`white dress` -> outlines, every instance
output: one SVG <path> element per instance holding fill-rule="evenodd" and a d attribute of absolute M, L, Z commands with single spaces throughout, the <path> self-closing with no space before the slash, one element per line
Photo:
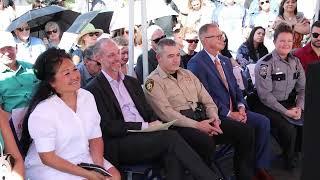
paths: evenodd
<path fill-rule="evenodd" d="M 89 140 L 95 138 L 101 137 L 102 135 L 100 127 L 100 118 L 93 95 L 89 92 L 83 89 L 79 89 L 77 93 L 77 108 L 76 113 L 72 110 L 56 95 L 53 96 L 41 102 L 30 115 L 28 125 L 30 135 L 33 140 L 28 152 L 25 160 L 26 176 L 31 180 L 81 180 L 85 178 L 76 176 L 62 172 L 47 166 L 42 163 L 38 154 L 38 152 L 46 152 L 55 151 L 55 154 L 64 159 L 74 164 L 77 164 L 83 162 L 92 163 L 92 159 L 89 152 Z M 107 170 L 113 166 L 109 162 L 105 160 L 104 166 Z"/>

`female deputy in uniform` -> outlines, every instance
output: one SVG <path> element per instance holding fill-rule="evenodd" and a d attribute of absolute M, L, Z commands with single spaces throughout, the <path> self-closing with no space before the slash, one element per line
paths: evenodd
<path fill-rule="evenodd" d="M 288 169 L 292 169 L 296 166 L 297 154 L 301 149 L 301 140 L 302 132 L 305 86 L 305 74 L 299 59 L 291 54 L 293 43 L 293 32 L 291 26 L 281 22 L 275 30 L 274 37 L 275 50 L 269 54 L 260 59 L 255 67 L 255 71 L 256 87 L 259 98 L 261 102 L 256 106 L 255 111 L 265 115 L 271 120 L 271 128 L 283 151 L 283 154 L 285 158 L 285 167 Z"/>

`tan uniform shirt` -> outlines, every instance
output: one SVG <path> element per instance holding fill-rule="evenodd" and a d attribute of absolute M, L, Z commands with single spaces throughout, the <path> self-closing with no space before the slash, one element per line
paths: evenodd
<path fill-rule="evenodd" d="M 185 69 L 180 68 L 177 72 L 177 79 L 170 75 L 166 73 L 158 66 L 147 78 L 144 87 L 146 97 L 149 103 L 152 107 L 158 116 L 164 121 L 168 122 L 176 119 L 178 120 L 175 124 L 176 126 L 187 127 L 191 127 L 195 128 L 196 121 L 192 119 L 186 117 L 180 113 L 180 110 L 184 110 L 192 108 L 194 111 L 197 106 L 197 102 L 200 102 L 204 104 L 206 108 L 207 116 L 210 118 L 218 119 L 218 109 L 216 105 L 213 101 L 211 97 L 197 77 L 190 71 Z"/>

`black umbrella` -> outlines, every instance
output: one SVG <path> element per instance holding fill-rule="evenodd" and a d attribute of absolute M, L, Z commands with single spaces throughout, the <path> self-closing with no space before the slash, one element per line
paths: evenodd
<path fill-rule="evenodd" d="M 60 27 L 62 32 L 66 31 L 72 24 L 74 21 L 79 15 L 80 14 L 71 10 L 68 10 L 60 6 L 52 5 L 53 6 L 49 6 L 37 9 L 30 10 L 14 20 L 12 22 L 7 29 L 7 31 L 11 32 L 17 28 L 22 24 L 27 22 L 31 29 L 31 33 L 34 35 L 39 36 L 43 33 L 40 31 L 44 30 L 44 27 L 46 23 L 50 21 L 54 21 L 58 23 Z"/>
<path fill-rule="evenodd" d="M 113 12 L 114 11 L 101 10 L 103 11 L 93 11 L 86 13 L 82 14 L 79 16 L 77 18 L 67 31 L 67 32 L 79 34 L 84 27 L 89 23 L 92 23 L 97 29 L 101 29 L 105 32 L 103 33 L 109 33 L 109 26 L 112 18 Z"/>

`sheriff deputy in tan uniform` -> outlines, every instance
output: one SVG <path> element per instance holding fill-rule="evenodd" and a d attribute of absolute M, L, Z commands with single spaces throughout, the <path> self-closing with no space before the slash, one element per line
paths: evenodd
<path fill-rule="evenodd" d="M 161 120 L 168 122 L 176 119 L 178 120 L 174 125 L 173 129 L 175 129 L 203 159 L 208 165 L 212 167 L 212 162 L 214 158 L 215 147 L 216 143 L 232 142 L 238 154 L 239 161 L 235 162 L 237 167 L 236 171 L 239 179 L 250 179 L 253 172 L 253 163 L 251 164 L 253 149 L 253 129 L 239 122 L 228 120 L 220 120 L 218 116 L 218 110 L 216 105 L 207 91 L 195 75 L 190 71 L 179 67 L 180 63 L 180 57 L 179 48 L 173 39 L 163 39 L 158 43 L 157 54 L 157 59 L 159 64 L 155 70 L 149 75 L 145 83 L 144 88 L 147 100 Z"/>
<path fill-rule="evenodd" d="M 303 116 L 305 89 L 305 74 L 302 66 L 298 58 L 294 56 L 289 52 L 292 50 L 293 39 L 293 35 L 291 27 L 285 24 L 280 24 L 275 31 L 274 38 L 275 50 L 258 61 L 255 67 L 255 77 L 256 81 L 255 83 L 258 95 L 261 102 L 256 108 L 255 110 L 260 113 L 267 116 L 271 121 L 271 127 L 276 136 L 278 137 L 280 146 L 282 147 L 285 157 L 285 167 L 291 169 L 295 167 L 297 158 L 295 152 L 299 152 L 301 148 L 301 143 L 302 127 L 293 124 Z M 291 123 L 286 119 L 290 119 Z"/>

